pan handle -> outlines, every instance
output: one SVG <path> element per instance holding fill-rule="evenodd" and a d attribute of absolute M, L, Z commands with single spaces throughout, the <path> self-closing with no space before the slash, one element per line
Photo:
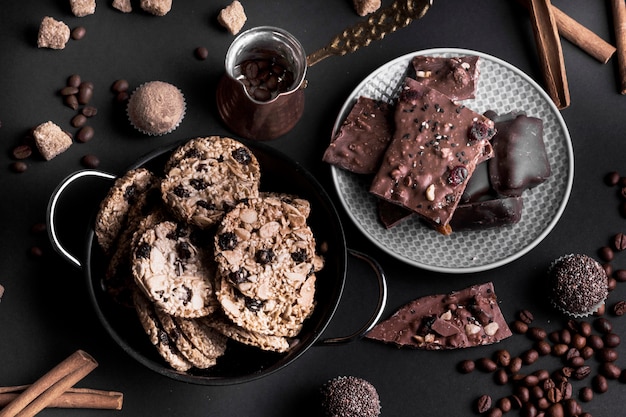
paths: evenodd
<path fill-rule="evenodd" d="M 356 332 L 350 335 L 341 337 L 327 338 L 320 341 L 318 343 L 323 346 L 340 344 L 351 342 L 362 337 L 376 325 L 382 314 L 386 305 L 387 299 L 387 285 L 385 273 L 379 263 L 370 256 L 358 251 L 348 248 L 348 253 L 353 256 L 366 262 L 375 272 L 378 280 L 379 292 L 378 302 L 375 311 L 366 324 Z"/>
<path fill-rule="evenodd" d="M 56 223 L 57 205 L 64 191 L 72 184 L 79 179 L 87 177 L 97 177 L 112 180 L 116 178 L 116 176 L 105 172 L 93 170 L 82 170 L 74 173 L 65 178 L 57 187 L 53 192 L 49 200 L 46 215 L 48 235 L 53 248 L 68 261 L 79 268 L 83 268 L 81 262 L 67 250 L 63 246 L 57 234 Z"/>

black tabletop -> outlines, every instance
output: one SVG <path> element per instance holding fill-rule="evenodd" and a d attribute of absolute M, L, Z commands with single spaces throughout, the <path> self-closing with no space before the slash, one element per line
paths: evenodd
<path fill-rule="evenodd" d="M 492 375 L 480 372 L 462 376 L 455 367 L 461 360 L 490 356 L 496 348 L 507 348 L 516 356 L 533 345 L 527 337 L 517 335 L 496 346 L 439 352 L 399 349 L 366 340 L 335 346 L 313 346 L 292 364 L 264 378 L 241 385 L 210 387 L 178 382 L 152 372 L 128 356 L 106 333 L 90 304 L 83 272 L 54 251 L 46 234 L 31 229 L 44 221 L 49 197 L 64 177 L 84 168 L 80 159 L 89 153 L 100 158 L 99 169 L 118 176 L 143 155 L 159 147 L 201 135 L 231 135 L 218 116 L 214 98 L 217 82 L 224 71 L 224 55 L 234 37 L 217 24 L 217 13 L 228 2 L 176 1 L 167 16 L 157 17 L 138 10 L 125 14 L 100 1 L 93 16 L 73 17 L 68 2 L 27 0 L 5 3 L 0 18 L 0 140 L 2 144 L 0 255 L 0 284 L 5 288 L 0 304 L 0 386 L 29 384 L 78 348 L 94 356 L 100 365 L 77 386 L 124 392 L 122 411 L 46 410 L 41 415 L 115 415 L 256 416 L 320 415 L 318 388 L 334 376 L 352 375 L 368 379 L 379 391 L 383 415 L 471 415 L 475 398 L 486 393 L 495 399 L 510 394 L 510 387 L 495 385 Z M 430 48 L 463 48 L 486 53 L 512 64 L 543 86 L 543 77 L 527 11 L 516 2 L 496 0 L 437 0 L 423 18 L 349 55 L 329 58 L 308 69 L 304 116 L 291 132 L 266 144 L 285 153 L 306 167 L 332 196 L 342 221 L 348 246 L 375 257 L 387 274 L 389 295 L 384 317 L 414 298 L 461 289 L 473 284 L 493 281 L 504 316 L 511 322 L 522 308 L 534 312 L 536 325 L 551 331 L 562 327 L 565 319 L 550 307 L 543 285 L 546 269 L 552 260 L 566 253 L 585 253 L 598 259 L 598 249 L 610 243 L 613 235 L 624 230 L 624 219 L 620 216 L 618 188 L 603 184 L 606 172 L 624 170 L 624 98 L 619 93 L 617 56 L 604 65 L 565 39 L 562 44 L 572 104 L 561 112 L 573 143 L 575 175 L 570 199 L 558 224 L 544 240 L 522 258 L 490 271 L 456 274 L 432 272 L 403 263 L 379 249 L 360 232 L 341 206 L 331 179 L 330 167 L 321 160 L 337 115 L 348 95 L 369 73 L 398 56 Z M 356 14 L 350 1 L 242 1 L 247 14 L 246 29 L 267 24 L 284 28 L 299 39 L 308 53 L 322 47 L 343 29 L 364 19 Z M 96 130 L 92 141 L 77 144 L 49 162 L 35 156 L 26 160 L 28 168 L 24 173 L 13 173 L 11 152 L 38 124 L 51 120 L 69 132 L 77 132 L 69 123 L 76 112 L 64 105 L 58 93 L 72 73 L 94 83 L 93 104 L 99 112 L 87 122 Z M 181 88 L 187 101 L 187 114 L 179 128 L 163 137 L 146 137 L 129 128 L 109 88 L 116 79 L 127 79 L 132 87 L 151 80 L 167 81 Z M 323 337 L 342 336 L 359 328 L 373 310 L 377 300 L 375 277 L 360 261 L 350 259 L 342 301 Z M 62 240 L 69 251 L 81 258 L 90 218 L 106 183 L 72 188 L 60 208 L 64 213 Z M 615 44 L 610 2 L 567 1 L 555 0 L 553 4 L 609 42 Z M 37 49 L 38 26 L 45 15 L 87 29 L 84 39 L 70 41 L 64 50 Z M 609 381 L 609 389 L 581 407 L 595 416 L 619 415 L 626 386 L 617 381 Z M 525 370 L 560 368 L 561 361 L 550 356 Z M 620 282 L 607 300 L 607 309 L 626 295 Z M 608 313 L 618 335 L 626 330 L 623 320 Z M 210 51 L 206 61 L 194 58 L 194 48 L 202 46 Z M 582 386 L 591 386 L 591 377 L 573 383 L 575 399 Z M 626 268 L 626 261 L 618 252 L 612 263 L 614 269 Z M 589 358 L 595 375 L 599 364 Z"/>

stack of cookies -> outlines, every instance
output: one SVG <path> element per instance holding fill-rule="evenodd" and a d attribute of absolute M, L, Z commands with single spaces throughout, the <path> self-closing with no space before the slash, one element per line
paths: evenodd
<path fill-rule="evenodd" d="M 309 202 L 294 195 L 260 190 L 261 169 L 255 156 L 243 143 L 230 138 L 212 136 L 192 139 L 176 149 L 167 160 L 162 178 L 144 167 L 131 170 L 116 180 L 100 207 L 95 221 L 95 233 L 99 244 L 110 261 L 102 284 L 118 303 L 134 308 L 151 342 L 166 361 L 177 371 L 211 368 L 226 351 L 228 340 L 276 352 L 285 352 L 294 344 L 305 320 L 311 315 L 315 305 L 315 274 L 323 268 L 323 258 L 317 254 L 315 237 L 307 222 L 311 209 Z"/>

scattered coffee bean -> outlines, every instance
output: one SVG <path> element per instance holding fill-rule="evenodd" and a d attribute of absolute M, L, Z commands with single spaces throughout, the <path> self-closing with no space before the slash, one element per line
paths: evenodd
<path fill-rule="evenodd" d="M 32 154 L 32 147 L 29 145 L 23 144 L 15 147 L 12 151 L 12 155 L 14 159 L 16 159 L 20 160 L 29 158 Z"/>
<path fill-rule="evenodd" d="M 522 359 L 519 357 L 516 357 L 512 358 L 508 367 L 507 368 L 510 374 L 517 374 L 521 369 L 523 365 Z"/>
<path fill-rule="evenodd" d="M 523 352 L 520 356 L 522 360 L 523 363 L 527 365 L 535 363 L 538 359 L 539 358 L 539 354 L 536 350 L 531 348 Z"/>
<path fill-rule="evenodd" d="M 90 141 L 94 136 L 94 131 L 93 127 L 92 127 L 88 125 L 82 127 L 77 131 L 76 136 L 76 140 L 79 142 L 84 143 Z"/>
<path fill-rule="evenodd" d="M 476 401 L 476 411 L 480 414 L 484 413 L 490 409 L 492 404 L 492 398 L 488 395 L 484 394 L 479 397 Z"/>
<path fill-rule="evenodd" d="M 82 157 L 81 162 L 85 167 L 90 168 L 96 168 L 99 166 L 100 162 L 99 158 L 96 156 L 91 154 L 87 154 Z"/>
<path fill-rule="evenodd" d="M 617 281 L 620 282 L 626 282 L 626 270 L 624 269 L 618 269 L 612 274 Z"/>
<path fill-rule="evenodd" d="M 86 116 L 81 113 L 78 113 L 71 119 L 70 124 L 74 127 L 78 128 L 83 126 L 86 124 L 87 120 Z"/>
<path fill-rule="evenodd" d="M 511 399 L 508 397 L 501 397 L 496 403 L 496 407 L 498 408 L 504 413 L 511 411 L 512 407 L 513 407 Z"/>
<path fill-rule="evenodd" d="M 32 246 L 29 250 L 28 254 L 32 257 L 37 258 L 39 258 L 43 256 L 43 250 L 38 246 Z"/>
<path fill-rule="evenodd" d="M 581 355 L 570 358 L 568 361 L 568 365 L 575 368 L 581 367 L 585 364 L 585 360 Z"/>
<path fill-rule="evenodd" d="M 550 343 L 544 340 L 543 340 L 536 342 L 534 345 L 535 351 L 536 349 L 540 356 L 544 356 L 550 354 L 552 350 Z"/>
<path fill-rule="evenodd" d="M 489 358 L 484 357 L 479 359 L 476 362 L 476 367 L 480 370 L 486 372 L 493 372 L 497 369 L 497 365 L 493 360 Z"/>
<path fill-rule="evenodd" d="M 509 352 L 507 350 L 501 349 L 495 352 L 493 356 L 493 360 L 495 361 L 497 365 L 505 367 L 509 365 L 511 360 L 511 356 Z"/>
<path fill-rule="evenodd" d="M 507 371 L 503 368 L 499 368 L 501 369 L 496 370 L 494 374 L 494 380 L 497 385 L 505 385 L 508 383 L 509 379 Z"/>
<path fill-rule="evenodd" d="M 608 173 L 605 176 L 604 181 L 606 185 L 613 186 L 617 185 L 620 179 L 620 176 L 618 172 L 613 171 Z"/>
<path fill-rule="evenodd" d="M 611 263 L 605 263 L 601 264 L 602 267 L 605 271 L 607 275 L 607 276 L 611 276 L 613 273 L 613 267 Z"/>
<path fill-rule="evenodd" d="M 581 357 L 582 357 L 586 360 L 592 357 L 594 354 L 595 353 L 593 348 L 592 347 L 587 345 L 588 346 L 583 347 L 580 352 L 581 352 Z"/>
<path fill-rule="evenodd" d="M 608 389 L 608 383 L 606 377 L 600 374 L 596 374 L 592 379 L 592 387 L 595 393 L 604 393 L 609 390 Z"/>
<path fill-rule="evenodd" d="M 129 87 L 129 84 L 127 80 L 123 79 L 119 79 L 115 81 L 114 81 L 112 85 L 111 86 L 111 91 L 115 93 L 119 93 L 128 91 Z"/>
<path fill-rule="evenodd" d="M 626 234 L 620 232 L 620 233 L 615 234 L 613 241 L 615 251 L 621 251 L 626 250 Z"/>
<path fill-rule="evenodd" d="M 511 325 L 511 330 L 516 333 L 520 334 L 524 334 L 527 332 L 529 325 L 524 322 L 520 320 L 515 320 Z"/>
<path fill-rule="evenodd" d="M 208 58 L 209 52 L 207 48 L 205 47 L 197 47 L 194 51 L 194 56 L 199 60 L 205 60 Z"/>
<path fill-rule="evenodd" d="M 552 354 L 555 356 L 561 356 L 565 354 L 569 349 L 568 345 L 563 343 L 559 343 L 552 346 Z"/>
<path fill-rule="evenodd" d="M 64 86 L 59 92 L 60 95 L 65 97 L 66 96 L 74 95 L 78 93 L 78 88 L 73 86 Z"/>
<path fill-rule="evenodd" d="M 533 340 L 538 341 L 544 340 L 547 336 L 547 332 L 542 328 L 536 327 L 529 327 L 526 333 L 526 334 L 529 338 Z"/>
<path fill-rule="evenodd" d="M 604 246 L 599 249 L 598 254 L 598 255 L 603 261 L 608 262 L 612 261 L 614 258 L 614 253 L 611 247 L 607 246 Z"/>
<path fill-rule="evenodd" d="M 579 325 L 578 333 L 583 336 L 586 337 L 592 334 L 593 329 L 591 324 L 590 323 L 586 321 L 582 321 Z"/>
<path fill-rule="evenodd" d="M 615 349 L 609 348 L 603 348 L 597 351 L 597 359 L 601 362 L 615 362 L 618 358 L 618 353 Z"/>
<path fill-rule="evenodd" d="M 79 40 L 83 39 L 86 34 L 86 28 L 82 26 L 78 26 L 71 30 L 71 38 L 75 40 Z"/>
<path fill-rule="evenodd" d="M 589 387 L 586 386 L 581 388 L 579 393 L 579 397 L 581 401 L 586 402 L 590 402 L 593 398 L 593 390 Z"/>
<path fill-rule="evenodd" d="M 570 342 L 570 346 L 574 348 L 579 350 L 583 348 L 586 345 L 587 341 L 586 337 L 580 334 L 577 333 L 573 335 Z"/>
<path fill-rule="evenodd" d="M 605 362 L 600 365 L 599 369 L 599 373 L 604 376 L 608 379 L 618 379 L 621 373 L 621 368 L 616 365 L 615 363 L 611 362 Z"/>
<path fill-rule="evenodd" d="M 563 402 L 563 411 L 565 416 L 578 416 L 582 411 L 580 405 L 576 400 L 572 398 L 569 398 L 564 401 Z"/>
<path fill-rule="evenodd" d="M 538 411 L 535 405 L 530 402 L 526 402 L 522 407 L 521 412 L 521 416 L 524 417 L 537 417 L 538 413 Z"/>
<path fill-rule="evenodd" d="M 525 310 L 520 310 L 518 313 L 518 319 L 523 322 L 529 325 L 533 322 L 534 318 L 533 314 L 528 310 L 523 309 Z"/>
<path fill-rule="evenodd" d="M 612 310 L 613 314 L 617 316 L 621 316 L 625 314 L 626 312 L 626 301 L 622 300 L 620 300 L 613 305 Z"/>
<path fill-rule="evenodd" d="M 79 104 L 78 99 L 76 95 L 69 95 L 64 97 L 64 101 L 65 105 L 66 105 L 74 110 L 78 110 Z"/>
<path fill-rule="evenodd" d="M 608 333 L 603 336 L 604 345 L 607 347 L 613 348 L 619 346 L 619 345 L 621 341 L 620 336 L 614 333 Z"/>
<path fill-rule="evenodd" d="M 82 108 L 81 112 L 84 116 L 89 118 L 93 117 L 97 114 L 97 110 L 98 111 L 96 107 L 89 105 L 86 106 Z"/>
<path fill-rule="evenodd" d="M 34 235 L 41 235 L 46 233 L 47 229 L 47 227 L 46 223 L 40 222 L 33 224 L 30 229 L 30 232 Z"/>
<path fill-rule="evenodd" d="M 609 276 L 607 284 L 607 288 L 609 292 L 613 291 L 617 286 L 617 280 L 614 278 Z"/>
<path fill-rule="evenodd" d="M 77 95 L 77 97 L 78 103 L 84 105 L 89 103 L 93 96 L 93 84 L 89 82 L 82 82 L 79 87 L 79 91 Z"/>
<path fill-rule="evenodd" d="M 21 173 L 25 172 L 28 168 L 28 165 L 23 161 L 16 161 L 10 165 L 11 170 L 16 173 Z"/>
<path fill-rule="evenodd" d="M 549 408 L 546 411 L 545 416 L 548 417 L 562 417 L 566 414 L 561 403 L 554 403 L 556 404 L 551 404 Z"/>
<path fill-rule="evenodd" d="M 293 72 L 288 68 L 286 64 L 276 61 L 272 56 L 268 58 L 250 59 L 241 63 L 237 68 L 241 74 L 240 80 L 244 85 L 249 95 L 259 101 L 267 101 L 271 99 L 281 92 L 287 91 L 291 86 L 294 80 Z"/>
<path fill-rule="evenodd" d="M 489 409 L 485 414 L 484 413 L 485 417 L 502 417 L 503 413 L 503 412 L 500 408 L 496 407 Z"/>
<path fill-rule="evenodd" d="M 457 367 L 458 371 L 464 374 L 467 374 L 473 372 L 475 368 L 475 362 L 472 360 L 464 360 L 459 363 Z"/>
<path fill-rule="evenodd" d="M 80 75 L 76 74 L 73 74 L 68 77 L 67 83 L 66 85 L 71 87 L 75 87 L 77 88 L 79 87 L 81 83 L 81 79 Z"/>
<path fill-rule="evenodd" d="M 584 379 L 590 375 L 591 371 L 591 367 L 587 365 L 583 365 L 576 368 L 574 370 L 571 376 L 576 380 L 580 380 Z"/>
<path fill-rule="evenodd" d="M 595 329 L 600 333 L 604 334 L 609 333 L 611 332 L 613 328 L 612 324 L 608 319 L 604 318 L 598 318 L 594 320 L 593 324 Z"/>

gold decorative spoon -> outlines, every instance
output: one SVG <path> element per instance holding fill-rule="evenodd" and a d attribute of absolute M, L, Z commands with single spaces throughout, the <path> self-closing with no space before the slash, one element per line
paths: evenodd
<path fill-rule="evenodd" d="M 394 32 L 398 29 L 409 25 L 412 21 L 423 17 L 432 4 L 433 0 L 396 0 L 393 4 L 386 8 L 380 9 L 369 16 L 367 20 L 360 22 L 353 26 L 348 28 L 333 38 L 328 45 L 312 53 L 307 56 L 307 63 L 309 68 L 324 59 L 331 56 L 341 56 L 355 51 L 361 47 L 367 46 L 374 40 L 381 40 L 386 34 Z"/>

